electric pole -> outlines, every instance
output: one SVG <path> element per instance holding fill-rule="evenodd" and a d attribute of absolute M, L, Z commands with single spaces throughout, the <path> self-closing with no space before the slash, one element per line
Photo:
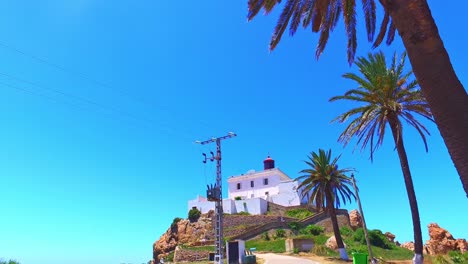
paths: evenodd
<path fill-rule="evenodd" d="M 203 145 L 212 143 L 216 142 L 216 157 L 211 151 L 211 158 L 208 159 L 213 162 L 216 159 L 216 181 L 215 186 L 208 186 L 207 197 L 209 201 L 215 201 L 215 247 L 216 247 L 214 263 L 217 264 L 223 264 L 223 243 L 224 245 L 223 236 L 223 208 L 222 193 L 221 154 L 221 140 L 223 140 L 237 136 L 234 132 L 230 132 L 226 135 L 221 137 L 213 138 L 203 141 L 196 141 L 196 143 Z M 204 158 L 203 163 L 207 163 L 207 157 L 205 153 L 203 153 Z"/>
<path fill-rule="evenodd" d="M 351 179 L 352 177 L 353 184 L 355 191 L 356 197 L 358 204 L 359 210 L 361 215 L 363 227 L 363 230 L 365 234 L 366 243 L 368 248 L 369 254 L 370 259 L 372 264 L 376 264 L 378 262 L 373 257 L 372 249 L 370 243 L 367 231 L 367 229 L 363 212 L 359 196 L 358 191 L 356 184 L 355 177 L 354 179 L 354 174 L 351 174 Z"/>

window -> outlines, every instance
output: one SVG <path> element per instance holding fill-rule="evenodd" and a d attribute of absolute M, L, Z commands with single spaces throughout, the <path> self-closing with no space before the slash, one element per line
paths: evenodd
<path fill-rule="evenodd" d="M 251 181 L 250 184 L 251 187 L 254 187 L 254 181 Z"/>
<path fill-rule="evenodd" d="M 265 178 L 263 181 L 264 185 L 268 185 L 268 178 Z"/>
<path fill-rule="evenodd" d="M 240 190 L 241 188 L 241 183 L 237 183 L 237 190 Z"/>

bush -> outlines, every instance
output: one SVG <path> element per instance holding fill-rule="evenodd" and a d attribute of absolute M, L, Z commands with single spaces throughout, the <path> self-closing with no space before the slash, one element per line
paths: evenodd
<path fill-rule="evenodd" d="M 328 255 L 328 251 L 326 246 L 322 245 L 316 245 L 312 248 L 311 252 L 316 255 L 319 256 L 324 256 Z"/>
<path fill-rule="evenodd" d="M 385 249 L 391 249 L 394 247 L 392 244 L 381 231 L 376 229 L 377 230 L 370 230 L 368 231 L 369 241 L 371 245 Z M 366 244 L 366 242 L 363 228 L 359 228 L 354 232 L 353 239 L 353 240 L 362 244 Z"/>
<path fill-rule="evenodd" d="M 236 214 L 239 215 L 250 216 L 251 214 L 247 212 L 243 211 L 239 212 Z"/>
<path fill-rule="evenodd" d="M 442 255 L 437 255 L 433 260 L 434 263 L 437 264 L 451 264 L 450 261 L 449 261 Z"/>
<path fill-rule="evenodd" d="M 242 200 L 242 197 L 238 196 L 237 196 L 233 199 L 237 201 L 239 200 Z"/>
<path fill-rule="evenodd" d="M 289 217 L 300 219 L 303 219 L 313 215 L 313 213 L 307 209 L 303 208 L 295 208 L 297 209 L 293 209 L 286 211 L 286 215 Z"/>
<path fill-rule="evenodd" d="M 174 218 L 171 224 L 171 230 L 174 231 L 177 226 L 177 225 L 179 221 L 184 220 L 181 218 L 178 217 Z"/>
<path fill-rule="evenodd" d="M 191 209 L 188 214 L 188 218 L 190 221 L 191 222 L 195 222 L 199 219 L 201 215 L 201 211 L 199 210 L 195 207 Z"/>
<path fill-rule="evenodd" d="M 370 230 L 368 233 L 370 244 L 381 248 L 388 249 L 392 249 L 393 247 L 393 245 L 392 244 L 382 232 L 382 231 L 375 229 L 377 230 Z M 365 240 L 364 238 L 364 242 L 365 244 Z"/>
<path fill-rule="evenodd" d="M 448 256 L 449 256 L 453 263 L 458 264 L 467 263 L 468 261 L 468 260 L 461 252 L 457 251 L 450 251 L 449 253 L 448 251 Z M 466 253 L 464 254 L 468 256 L 468 255 Z"/>
<path fill-rule="evenodd" d="M 19 264 L 21 263 L 15 260 L 10 260 L 7 262 L 8 261 L 4 261 L 0 259 L 0 264 Z"/>
<path fill-rule="evenodd" d="M 276 232 L 276 238 L 281 238 L 285 237 L 285 235 L 286 233 L 284 229 L 277 229 Z"/>
<path fill-rule="evenodd" d="M 340 234 L 347 237 L 352 235 L 353 234 L 353 230 L 350 228 L 346 226 L 344 226 L 340 228 Z"/>
<path fill-rule="evenodd" d="M 264 232 L 262 235 L 262 239 L 266 241 L 269 241 L 270 239 L 268 232 Z"/>
<path fill-rule="evenodd" d="M 353 235 L 352 237 L 354 241 L 358 242 L 362 244 L 366 243 L 364 233 L 363 228 L 359 227 L 361 228 L 356 229 L 356 230 Z"/>
<path fill-rule="evenodd" d="M 311 224 L 306 227 L 302 229 L 301 228 L 301 233 L 304 234 L 310 234 L 316 236 L 322 234 L 324 232 L 324 228 L 323 227 Z"/>
<path fill-rule="evenodd" d="M 298 222 L 292 222 L 288 223 L 289 228 L 295 232 L 297 232 L 302 228 L 302 224 Z"/>
<path fill-rule="evenodd" d="M 313 236 L 313 240 L 315 244 L 316 245 L 325 245 L 325 244 L 329 237 L 324 235 Z"/>

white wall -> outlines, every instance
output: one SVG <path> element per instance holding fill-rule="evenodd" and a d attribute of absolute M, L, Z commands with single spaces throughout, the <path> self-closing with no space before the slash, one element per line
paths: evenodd
<path fill-rule="evenodd" d="M 238 180 L 234 179 L 230 179 L 230 182 L 228 182 L 228 197 L 231 199 L 235 199 L 236 197 L 249 198 L 262 198 L 267 199 L 266 195 L 267 191 L 269 196 L 278 194 L 278 190 L 277 186 L 280 182 L 280 177 L 278 173 L 274 175 L 267 175 L 263 177 L 244 177 Z M 264 185 L 264 179 L 268 179 L 268 185 Z M 239 182 L 241 185 L 241 189 L 237 190 L 237 185 Z M 251 180 L 254 184 L 254 187 L 251 187 Z"/>
<path fill-rule="evenodd" d="M 237 213 L 242 212 L 247 212 L 252 215 L 256 215 L 263 214 L 267 212 L 268 205 L 267 201 L 261 198 L 255 198 L 251 199 L 243 200 L 238 200 L 234 201 Z"/>
<path fill-rule="evenodd" d="M 215 210 L 215 202 L 207 201 L 206 198 L 204 199 L 196 199 L 188 201 L 188 211 L 190 211 L 194 206 L 204 214 L 209 212 L 211 210 Z M 224 199 L 223 202 L 223 211 L 230 214 L 237 213 L 235 205 L 233 201 L 229 199 Z"/>
<path fill-rule="evenodd" d="M 278 183 L 278 187 L 279 193 L 270 197 L 270 200 L 274 203 L 284 206 L 296 206 L 301 204 L 301 199 L 296 189 L 297 189 L 298 183 L 297 181 L 289 181 L 287 182 L 283 182 L 279 184 Z"/>

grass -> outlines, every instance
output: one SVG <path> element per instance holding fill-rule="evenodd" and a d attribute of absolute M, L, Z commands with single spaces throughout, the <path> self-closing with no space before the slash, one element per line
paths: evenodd
<path fill-rule="evenodd" d="M 286 251 L 285 244 L 285 239 L 280 239 L 267 241 L 260 239 L 256 239 L 258 240 L 252 240 L 246 241 L 245 246 L 247 248 L 256 248 L 257 251 L 262 252 L 283 253 Z"/>
<path fill-rule="evenodd" d="M 303 219 L 313 215 L 315 213 L 313 213 L 307 209 L 303 208 L 296 208 L 298 209 L 293 209 L 286 211 L 286 215 L 289 217 L 300 219 Z"/>

